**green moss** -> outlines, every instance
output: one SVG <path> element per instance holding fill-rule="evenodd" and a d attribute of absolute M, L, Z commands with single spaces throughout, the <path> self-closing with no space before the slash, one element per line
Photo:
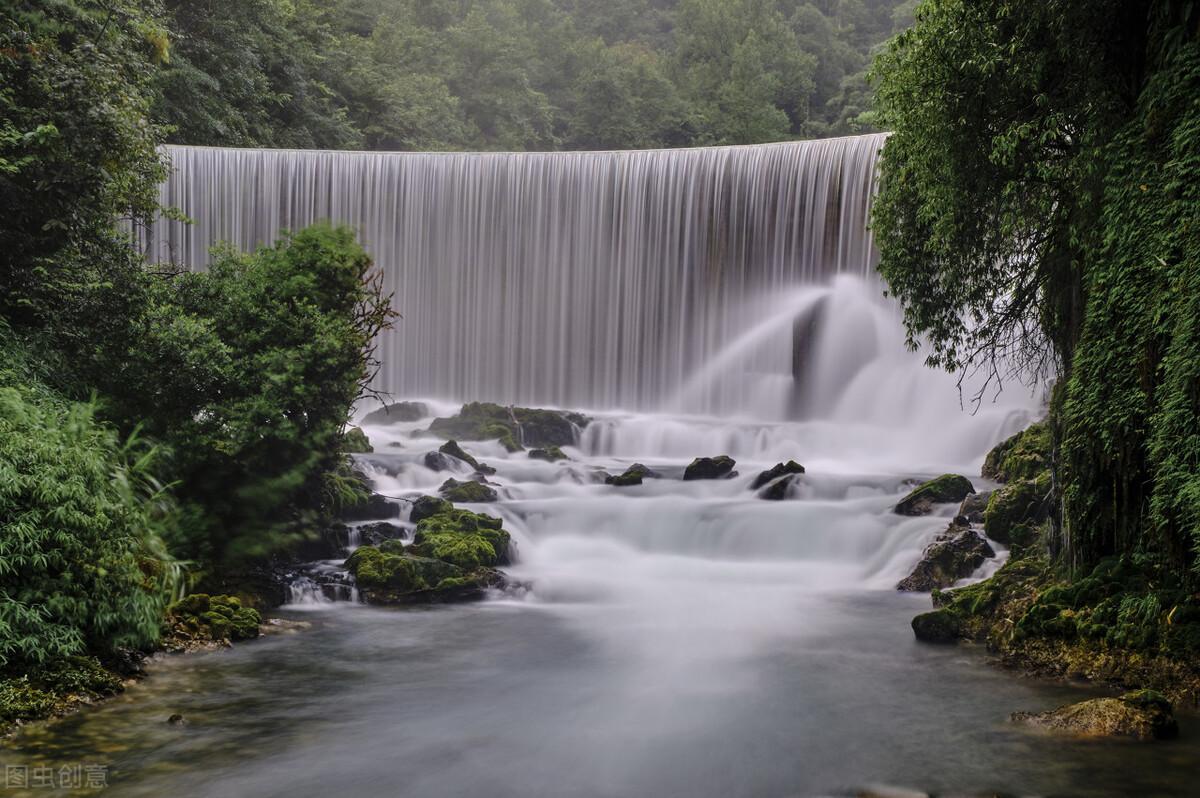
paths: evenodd
<path fill-rule="evenodd" d="M 992 492 L 987 507 L 984 512 L 984 531 L 988 537 L 1001 543 L 1008 544 L 1014 540 L 1014 529 L 1018 539 L 1029 538 L 1028 530 L 1015 530 L 1018 525 L 1036 525 L 1048 519 L 1050 508 L 1050 481 L 1048 472 L 1044 472 L 1035 480 L 1023 480 L 1010 483 Z"/>
<path fill-rule="evenodd" d="M 960 475 L 952 474 L 945 474 L 923 483 L 904 497 L 894 508 L 896 513 L 904 515 L 921 515 L 929 512 L 934 504 L 960 502 L 968 495 L 975 492 L 974 487 L 968 479 Z"/>
<path fill-rule="evenodd" d="M 353 574 L 359 587 L 368 590 L 408 593 L 427 589 L 447 578 L 462 577 L 462 571 L 452 564 L 440 560 L 416 556 L 404 552 L 402 548 L 390 547 L 385 551 L 380 548 L 365 546 L 356 550 L 346 562 L 347 569 Z"/>
<path fill-rule="evenodd" d="M 987 455 L 982 470 L 982 476 L 1001 482 L 1035 479 L 1050 467 L 1051 439 L 1049 424 L 1045 422 L 1039 422 L 1012 436 L 996 446 Z"/>
<path fill-rule="evenodd" d="M 366 434 L 358 427 L 350 427 L 345 433 L 343 439 L 343 450 L 352 453 L 372 453 L 374 450 Z"/>
<path fill-rule="evenodd" d="M 529 458 L 552 462 L 568 459 L 565 454 L 559 446 L 548 446 L 543 448 L 536 448 L 529 451 Z"/>
<path fill-rule="evenodd" d="M 508 408 L 494 403 L 473 402 L 464 405 L 457 416 L 435 419 L 428 430 L 432 433 L 447 438 L 463 440 L 499 440 L 509 452 L 522 450 L 519 440 L 530 446 L 537 447 L 572 445 L 576 442 L 576 429 L 589 423 L 589 419 L 577 413 L 517 407 Z"/>
<path fill-rule="evenodd" d="M 483 503 L 496 501 L 498 497 L 496 491 L 487 485 L 474 481 L 459 481 L 452 478 L 447 480 L 440 486 L 439 491 L 444 498 L 452 502 L 473 503 Z"/>
<path fill-rule="evenodd" d="M 216 641 L 223 640 L 235 641 L 253 639 L 259 635 L 262 618 L 256 609 L 242 606 L 242 601 L 235 595 L 211 595 L 198 593 L 186 596 L 170 608 L 169 615 L 172 620 L 192 632 Z"/>

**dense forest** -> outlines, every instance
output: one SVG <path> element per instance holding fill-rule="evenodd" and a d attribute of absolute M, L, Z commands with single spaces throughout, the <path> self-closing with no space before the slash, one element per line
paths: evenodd
<path fill-rule="evenodd" d="M 914 0 L 620 0 L 337 0 L 333 2 L 261 0 L 166 1 L 157 21 L 169 35 L 169 50 L 154 77 L 153 119 L 167 129 L 169 142 L 212 145 L 399 150 L 529 150 L 642 148 L 759 142 L 860 132 L 871 127 L 866 71 L 872 49 L 909 23 Z"/>

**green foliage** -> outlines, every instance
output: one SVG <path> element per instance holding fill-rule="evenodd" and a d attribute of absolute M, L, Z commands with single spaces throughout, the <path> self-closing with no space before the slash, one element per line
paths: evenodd
<path fill-rule="evenodd" d="M 195 144 L 407 150 L 504 150 L 615 149 L 751 142 L 857 132 L 870 125 L 865 67 L 869 50 L 906 24 L 914 0 L 840 0 L 836 3 L 783 0 L 622 0 L 602 4 L 577 0 L 467 0 L 451 3 L 416 0 L 266 0 L 165 1 L 166 23 L 171 31 L 170 59 L 156 76 L 155 118 L 172 129 L 171 141 Z"/>
<path fill-rule="evenodd" d="M 172 543 L 191 557 L 208 560 L 262 556 L 312 537 L 324 518 L 352 488 L 343 467 L 344 430 L 351 406 L 370 379 L 373 338 L 391 320 L 390 298 L 381 294 L 379 275 L 349 229 L 314 226 L 250 255 L 222 254 L 207 273 L 180 274 L 154 285 L 151 305 L 137 322 L 139 341 L 104 385 L 116 414 L 127 420 L 144 419 L 146 431 L 169 444 L 174 454 L 170 467 L 183 508 L 183 536 Z"/>
<path fill-rule="evenodd" d="M 1200 568 L 1200 230 L 1200 145 L 1200 42 L 1195 38 L 1200 9 L 1179 1 L 1119 3 L 1111 0 L 1030 4 L 1000 1 L 927 0 L 918 11 L 916 28 L 898 37 L 877 65 L 882 123 L 894 128 L 883 155 L 883 188 L 874 218 L 882 251 L 880 269 L 904 306 L 910 337 L 930 340 L 932 363 L 950 368 L 983 368 L 994 377 L 1005 377 L 1010 366 L 1029 374 L 1049 370 L 1060 378 L 1048 423 L 1055 446 L 1056 493 L 1062 512 L 1054 546 L 1079 573 L 1109 555 L 1137 555 L 1184 573 Z M 1023 474 L 1037 463 L 1009 463 Z"/>
<path fill-rule="evenodd" d="M 147 647 L 157 639 L 162 609 L 179 586 L 179 567 L 165 552 L 162 539 L 174 529 L 174 507 L 152 475 L 159 452 L 133 437 L 123 441 L 112 429 L 97 420 L 95 403 L 70 403 L 50 391 L 29 372 L 9 334 L 0 328 L 0 517 L 0 665 L 16 669 L 88 652 L 107 652 L 119 647 Z"/>
<path fill-rule="evenodd" d="M 1129 99 L 1120 93 L 1140 55 L 1127 39 L 1141 20 L 1139 4 L 1107 0 L 1027 4 L 1006 1 L 928 0 L 918 8 L 916 26 L 898 36 L 876 63 L 880 125 L 893 131 L 883 151 L 881 192 L 873 219 L 881 244 L 880 270 L 903 305 L 912 342 L 923 339 L 931 345 L 930 364 L 954 370 L 980 368 L 996 380 L 1006 378 L 1011 367 L 1045 373 L 1058 358 L 1069 358 L 1079 325 L 1081 248 L 1093 231 L 1099 162 L 1095 150 L 1106 142 Z"/>
<path fill-rule="evenodd" d="M 68 656 L 31 668 L 26 674 L 0 676 L 0 732 L 15 721 L 38 719 L 67 709 L 72 703 L 114 694 L 123 690 L 121 679 L 106 669 L 94 657 Z"/>
<path fill-rule="evenodd" d="M 87 358 L 110 342 L 137 294 L 135 283 L 140 270 L 127 238 L 115 230 L 117 218 L 146 219 L 156 209 L 156 184 L 164 174 L 156 149 L 159 131 L 145 120 L 149 103 L 146 90 L 154 65 L 157 27 L 154 2 L 115 1 L 107 4 L 66 2 L 9 2 L 0 7 L 0 219 L 0 249 L 4 254 L 0 275 L 0 315 L 18 330 L 42 330 L 76 358 Z"/>

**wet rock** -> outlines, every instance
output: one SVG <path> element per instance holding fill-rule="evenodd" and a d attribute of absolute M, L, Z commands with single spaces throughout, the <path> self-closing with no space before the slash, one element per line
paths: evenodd
<path fill-rule="evenodd" d="M 495 469 L 489 465 L 480 462 L 467 452 L 454 440 L 449 440 L 438 449 L 440 453 L 454 457 L 466 463 L 478 473 L 488 475 L 495 474 Z"/>
<path fill-rule="evenodd" d="M 451 470 L 452 466 L 448 457 L 440 451 L 435 452 L 428 452 L 424 455 L 423 462 L 425 467 L 435 472 L 439 472 Z"/>
<path fill-rule="evenodd" d="M 756 494 L 759 499 L 778 501 L 786 499 L 793 485 L 799 484 L 799 475 L 792 475 L 777 480 L 761 490 Z"/>
<path fill-rule="evenodd" d="M 442 498 L 424 495 L 413 501 L 409 520 L 415 524 L 427 518 L 453 509 L 452 503 Z"/>
<path fill-rule="evenodd" d="M 366 415 L 361 422 L 363 424 L 379 426 L 417 421 L 430 415 L 428 406 L 420 402 L 401 401 L 396 403 L 388 404 Z"/>
<path fill-rule="evenodd" d="M 384 521 L 365 524 L 358 528 L 361 544 L 368 545 L 377 545 L 387 540 L 400 539 L 406 536 L 406 530 L 400 525 Z"/>
<path fill-rule="evenodd" d="M 374 450 L 366 434 L 358 427 L 350 427 L 343 436 L 343 446 L 345 451 L 349 453 L 372 453 Z"/>
<path fill-rule="evenodd" d="M 241 600 L 236 596 L 195 593 L 186 596 L 168 610 L 167 623 L 169 630 L 180 638 L 189 640 L 204 639 L 215 641 L 233 641 L 253 639 L 259 636 L 262 620 L 260 614 L 254 609 L 242 606 Z"/>
<path fill-rule="evenodd" d="M 1051 507 L 1049 473 L 1036 480 L 1025 480 L 1012 482 L 992 492 L 984 513 L 984 530 L 988 537 L 1000 543 L 1008 545 L 1013 541 L 1013 529 L 1019 525 L 1036 526 L 1049 517 Z"/>
<path fill-rule="evenodd" d="M 804 466 L 790 460 L 786 463 L 779 463 L 756 476 L 751 485 L 751 490 L 760 490 L 757 494 L 758 498 L 769 500 L 782 500 L 786 498 L 792 486 L 798 484 L 799 476 L 805 473 Z"/>
<path fill-rule="evenodd" d="M 897 590 L 927 592 L 948 587 L 960 579 L 970 576 L 987 559 L 995 556 L 995 552 L 981 535 L 962 520 L 957 519 L 951 525 L 926 547 L 920 560 L 910 575 L 897 584 Z"/>
<path fill-rule="evenodd" d="M 550 446 L 543 448 L 537 448 L 530 450 L 528 454 L 529 458 L 551 462 L 568 459 L 559 446 Z"/>
<path fill-rule="evenodd" d="M 519 451 L 523 446 L 538 447 L 575 445 L 579 431 L 591 421 L 581 414 L 571 412 L 517 407 L 506 407 L 493 403 L 473 402 L 463 406 L 459 414 L 452 417 L 434 419 L 428 432 L 442 437 L 464 440 L 498 440 L 511 451 Z"/>
<path fill-rule="evenodd" d="M 911 625 L 917 639 L 924 642 L 933 643 L 954 643 L 960 638 L 960 622 L 958 617 L 947 609 L 938 609 L 933 611 L 920 614 L 913 618 Z"/>
<path fill-rule="evenodd" d="M 1050 465 L 1051 439 L 1049 425 L 1045 422 L 1039 422 L 1012 436 L 992 449 L 987 455 L 981 471 L 983 477 L 1000 482 L 1035 479 L 1042 473 L 1048 470 Z"/>
<path fill-rule="evenodd" d="M 725 455 L 715 457 L 702 457 L 694 459 L 685 469 L 683 479 L 689 481 L 708 479 L 732 478 L 738 474 L 733 470 L 736 463 L 733 459 Z"/>
<path fill-rule="evenodd" d="M 183 726 L 188 723 L 182 714 L 175 713 L 169 716 L 167 723 L 173 726 Z"/>
<path fill-rule="evenodd" d="M 377 493 L 371 493 L 364 501 L 358 504 L 343 508 L 341 512 L 341 518 L 345 521 L 358 521 L 381 520 L 399 517 L 401 512 L 399 504 Z"/>
<path fill-rule="evenodd" d="M 960 502 L 970 494 L 975 492 L 974 487 L 968 479 L 960 475 L 944 474 L 936 478 L 923 483 L 907 495 L 893 508 L 896 514 L 915 516 L 928 514 L 935 504 L 954 503 Z"/>
<path fill-rule="evenodd" d="M 1160 694 L 1150 690 L 1140 690 L 1124 694 L 1118 698 L 1097 698 L 1039 713 L 1018 712 L 1010 716 L 1013 722 L 1054 733 L 1087 738 L 1128 738 L 1140 741 L 1171 739 L 1178 736 L 1179 731 L 1170 702 Z"/>
<path fill-rule="evenodd" d="M 770 469 L 764 471 L 757 475 L 751 485 L 751 490 L 756 490 L 786 475 L 799 475 L 805 473 L 805 468 L 794 461 L 790 460 L 786 463 L 778 463 Z"/>
<path fill-rule="evenodd" d="M 622 474 L 613 476 L 606 476 L 604 480 L 606 484 L 617 486 L 629 486 L 642 484 L 643 480 L 647 478 L 658 478 L 660 475 L 641 463 L 634 463 L 625 470 Z"/>
<path fill-rule="evenodd" d="M 992 491 L 982 491 L 977 493 L 972 493 L 963 499 L 958 511 L 958 515 L 966 518 L 968 522 L 978 524 L 983 523 L 985 511 Z"/>
<path fill-rule="evenodd" d="M 459 481 L 452 478 L 447 480 L 440 486 L 439 491 L 444 498 L 452 502 L 472 503 L 493 502 L 497 500 L 499 494 L 492 488 L 479 482 L 471 481 Z"/>

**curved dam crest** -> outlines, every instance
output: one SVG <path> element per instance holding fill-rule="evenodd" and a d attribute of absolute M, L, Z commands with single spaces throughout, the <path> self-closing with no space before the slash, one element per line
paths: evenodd
<path fill-rule="evenodd" d="M 282 232 L 325 219 L 353 226 L 385 275 L 385 284 L 403 317 L 381 342 L 378 387 L 395 395 L 608 408 L 718 413 L 750 410 L 757 417 L 783 417 L 789 413 L 793 361 L 790 330 L 741 357 L 731 373 L 678 406 L 679 393 L 694 373 L 778 305 L 779 292 L 827 281 L 838 273 L 871 279 L 876 254 L 867 228 L 883 134 L 811 141 L 677 150 L 543 153 L 385 153 L 166 147 L 172 166 L 159 201 L 199 221 L 193 225 L 161 218 L 146 231 L 143 242 L 150 259 L 204 269 L 212 246 L 226 241 L 243 250 L 273 242 Z"/>

